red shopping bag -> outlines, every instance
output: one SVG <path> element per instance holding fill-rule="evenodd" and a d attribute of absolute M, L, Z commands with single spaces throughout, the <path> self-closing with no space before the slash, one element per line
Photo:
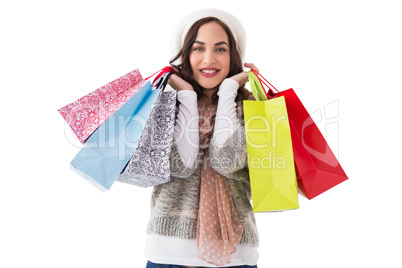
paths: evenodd
<path fill-rule="evenodd" d="M 79 140 L 83 144 L 95 130 L 101 125 L 112 115 L 138 91 L 144 86 L 146 82 L 142 77 L 138 69 L 137 69 L 121 77 L 69 104 L 59 109 L 58 110 Z"/>
<path fill-rule="evenodd" d="M 286 104 L 290 125 L 297 179 L 299 188 L 305 196 L 309 199 L 313 198 L 348 179 L 348 178 L 334 154 L 327 143 L 324 137 L 302 103 L 292 88 L 284 91 L 280 92 L 265 79 L 258 72 L 254 71 L 257 75 L 262 83 L 268 87 L 267 98 L 285 97 Z"/>

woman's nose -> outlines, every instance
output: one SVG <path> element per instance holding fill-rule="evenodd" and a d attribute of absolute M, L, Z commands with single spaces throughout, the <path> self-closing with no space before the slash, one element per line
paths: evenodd
<path fill-rule="evenodd" d="M 212 50 L 206 50 L 204 54 L 204 56 L 203 60 L 205 64 L 210 64 L 214 63 L 215 59 L 214 54 Z"/>

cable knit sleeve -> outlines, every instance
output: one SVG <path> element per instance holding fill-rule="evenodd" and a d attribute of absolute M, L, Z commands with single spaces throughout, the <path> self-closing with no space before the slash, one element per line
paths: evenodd
<path fill-rule="evenodd" d="M 215 122 L 215 127 L 213 136 L 209 150 L 210 150 L 211 164 L 216 171 L 229 178 L 236 178 L 234 173 L 242 169 L 247 166 L 247 153 L 244 127 L 241 123 L 237 116 L 237 105 L 235 101 L 239 85 L 234 79 L 225 79 L 220 86 L 218 93 L 219 98 Z"/>
<path fill-rule="evenodd" d="M 171 175 L 180 178 L 185 178 L 193 174 L 196 167 L 196 161 L 199 149 L 198 113 L 197 96 L 194 91 L 186 90 L 182 90 L 177 92 L 177 97 L 180 104 L 179 105 L 176 121 L 174 132 L 174 141 L 173 141 L 170 159 L 170 163 Z"/>

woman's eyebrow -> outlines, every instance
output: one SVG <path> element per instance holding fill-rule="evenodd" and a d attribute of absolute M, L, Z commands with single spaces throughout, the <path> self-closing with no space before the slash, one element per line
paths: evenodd
<path fill-rule="evenodd" d="M 220 42 L 213 44 L 216 46 L 222 45 L 223 44 L 228 46 L 228 44 L 224 41 L 220 41 Z M 205 43 L 201 41 L 194 41 L 194 43 L 201 44 L 201 45 L 205 45 Z"/>
<path fill-rule="evenodd" d="M 227 46 L 229 45 L 224 41 L 222 41 L 217 43 L 216 42 L 215 46 L 218 46 L 223 44 Z"/>

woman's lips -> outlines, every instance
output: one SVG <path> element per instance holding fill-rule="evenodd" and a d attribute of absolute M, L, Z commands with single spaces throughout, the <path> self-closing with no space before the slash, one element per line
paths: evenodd
<path fill-rule="evenodd" d="M 212 77 L 216 75 L 217 75 L 220 70 L 215 68 L 202 68 L 204 69 L 200 69 L 200 72 L 202 76 L 207 77 Z"/>

